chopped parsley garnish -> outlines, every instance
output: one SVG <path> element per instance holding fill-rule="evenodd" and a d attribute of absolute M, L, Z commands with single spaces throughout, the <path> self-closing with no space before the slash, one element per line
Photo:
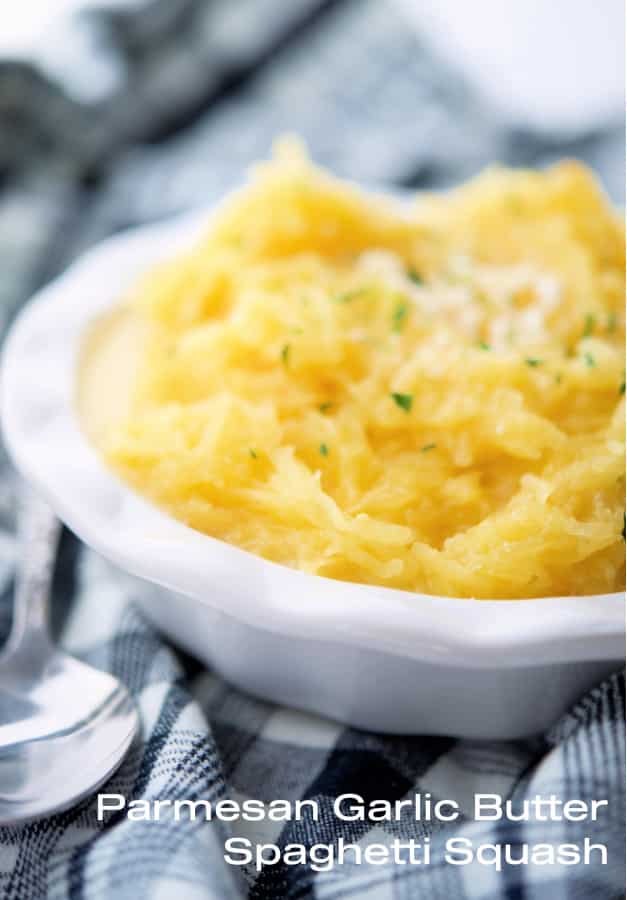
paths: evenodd
<path fill-rule="evenodd" d="M 324 414 L 325 413 L 329 411 L 333 406 L 333 403 L 329 402 L 325 402 L 321 404 L 320 404 L 318 408 L 320 412 Z"/>
<path fill-rule="evenodd" d="M 421 452 L 425 453 L 430 451 L 436 448 L 438 444 L 434 443 L 430 443 L 425 445 L 421 448 Z"/>
<path fill-rule="evenodd" d="M 543 361 L 541 360 L 542 359 L 529 357 L 525 359 L 525 363 L 530 367 L 537 367 L 541 365 Z"/>
<path fill-rule="evenodd" d="M 329 450 L 328 446 L 324 443 L 321 443 L 319 449 L 320 454 L 325 457 L 329 455 Z"/>
<path fill-rule="evenodd" d="M 609 312 L 607 319 L 607 333 L 614 333 L 617 328 L 617 315 L 613 312 Z"/>
<path fill-rule="evenodd" d="M 399 408 L 403 409 L 405 412 L 409 413 L 412 407 L 413 399 L 413 395 L 409 394 L 399 393 L 393 393 L 389 394 Z"/>
<path fill-rule="evenodd" d="M 624 395 L 625 393 L 626 384 L 624 380 L 620 385 L 619 389 L 619 393 L 620 395 Z"/>
<path fill-rule="evenodd" d="M 356 289 L 342 293 L 333 298 L 334 302 L 344 304 L 348 303 L 362 295 L 366 293 L 366 288 L 360 288 Z"/>
<path fill-rule="evenodd" d="M 591 353 L 587 352 L 584 355 L 584 360 L 587 366 L 591 368 L 596 366 L 596 361 L 594 357 Z"/>
<path fill-rule="evenodd" d="M 491 349 L 491 345 L 485 341 L 482 340 L 478 342 L 478 346 L 480 350 L 486 351 L 490 351 Z"/>
<path fill-rule="evenodd" d="M 290 345 L 286 343 L 283 347 L 281 351 L 281 358 L 282 362 L 286 367 L 289 363 L 290 351 Z"/>
<path fill-rule="evenodd" d="M 401 332 L 408 314 L 408 306 L 404 301 L 400 301 L 395 308 L 392 319 L 392 327 L 394 332 L 399 333 Z"/>
<path fill-rule="evenodd" d="M 251 458 L 256 459 L 258 458 L 257 452 L 254 449 L 250 448 L 249 449 L 249 453 L 251 457 Z"/>
<path fill-rule="evenodd" d="M 587 314 L 585 318 L 583 333 L 584 338 L 588 337 L 592 335 L 595 329 L 596 323 L 596 317 L 592 314 Z"/>
<path fill-rule="evenodd" d="M 421 285 L 424 284 L 424 280 L 420 273 L 416 269 L 412 267 L 408 267 L 406 271 L 406 275 L 410 281 L 417 285 Z"/>

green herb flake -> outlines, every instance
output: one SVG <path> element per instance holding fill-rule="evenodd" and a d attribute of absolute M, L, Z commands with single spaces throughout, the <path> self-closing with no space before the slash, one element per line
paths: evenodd
<path fill-rule="evenodd" d="M 333 403 L 329 402 L 325 402 L 321 404 L 320 404 L 318 408 L 320 412 L 324 414 L 332 409 L 333 405 Z"/>
<path fill-rule="evenodd" d="M 596 317 L 590 313 L 585 316 L 584 327 L 582 336 L 583 338 L 590 337 L 593 333 L 596 326 Z"/>
<path fill-rule="evenodd" d="M 392 398 L 399 408 L 403 409 L 404 411 L 408 413 L 411 411 L 413 400 L 413 395 L 409 394 L 397 393 L 394 392 L 390 394 L 391 399 Z"/>
<path fill-rule="evenodd" d="M 619 389 L 619 393 L 620 395 L 624 395 L 626 386 L 625 381 L 623 381 L 620 386 Z"/>
<path fill-rule="evenodd" d="M 330 451 L 328 447 L 325 443 L 321 443 L 319 449 L 319 451 L 321 455 L 326 457 L 328 456 Z"/>
<path fill-rule="evenodd" d="M 404 301 L 400 301 L 395 308 L 392 319 L 392 328 L 394 332 L 399 333 L 402 331 L 408 314 L 408 306 Z"/>
<path fill-rule="evenodd" d="M 607 319 L 607 333 L 613 333 L 616 331 L 618 322 L 617 321 L 617 315 L 613 312 L 609 312 Z"/>
<path fill-rule="evenodd" d="M 594 356 L 589 352 L 584 353 L 584 360 L 587 367 L 591 368 L 596 366 L 596 361 Z"/>
<path fill-rule="evenodd" d="M 365 288 L 359 288 L 339 294 L 333 298 L 333 302 L 341 304 L 346 304 L 351 302 L 359 297 L 363 295 L 367 292 Z"/>
<path fill-rule="evenodd" d="M 281 351 L 281 360 L 284 365 L 288 366 L 289 362 L 290 352 L 290 345 L 286 343 L 283 347 Z"/>
<path fill-rule="evenodd" d="M 485 341 L 482 340 L 478 342 L 478 348 L 484 351 L 488 352 L 492 349 L 490 344 Z"/>
<path fill-rule="evenodd" d="M 257 453 L 253 448 L 249 448 L 249 454 L 252 459 L 256 459 L 258 458 L 258 454 Z"/>
<path fill-rule="evenodd" d="M 412 267 L 408 267 L 406 271 L 407 278 L 416 285 L 424 285 L 424 280 L 422 276 L 416 269 Z"/>
<path fill-rule="evenodd" d="M 421 452 L 424 453 L 428 452 L 436 448 L 437 447 L 437 443 L 430 443 L 425 445 L 421 448 Z"/>
<path fill-rule="evenodd" d="M 533 368 L 540 366 L 543 362 L 543 360 L 536 358 L 529 357 L 525 359 L 526 365 Z"/>

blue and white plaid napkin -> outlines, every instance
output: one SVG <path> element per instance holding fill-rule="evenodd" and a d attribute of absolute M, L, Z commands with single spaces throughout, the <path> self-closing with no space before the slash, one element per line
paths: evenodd
<path fill-rule="evenodd" d="M 52 617 L 61 641 L 72 653 L 120 677 L 138 700 L 143 730 L 120 770 L 102 790 L 136 800 L 315 799 L 324 812 L 342 792 L 393 801 L 420 793 L 458 801 L 464 817 L 452 825 L 417 823 L 410 814 L 397 823 L 342 823 L 328 815 L 291 823 L 178 821 L 166 807 L 159 822 L 129 821 L 119 812 L 98 821 L 93 798 L 65 813 L 23 828 L 0 828 L 0 897 L 15 900 L 116 900 L 338 898 L 369 900 L 614 900 L 624 896 L 624 677 L 619 673 L 597 687 L 547 733 L 527 742 L 483 742 L 366 733 L 247 697 L 169 646 L 138 613 L 132 599 L 146 587 L 121 573 L 65 533 L 55 579 Z M 387 0 L 135 0 L 127 5 L 109 0 L 68 31 L 71 51 L 39 66 L 0 59 L 0 324 L 3 328 L 32 291 L 89 244 L 118 229 L 212 200 L 240 178 L 243 167 L 266 152 L 274 135 L 286 130 L 303 133 L 318 160 L 351 177 L 397 185 L 434 186 L 463 178 L 486 162 L 542 163 L 564 153 L 580 156 L 597 168 L 619 202 L 624 178 L 624 127 L 565 146 L 510 133 L 471 97 L 456 76 L 440 67 Z M 508 866 L 501 874 L 477 863 L 457 868 L 441 861 L 443 843 L 455 833 L 479 843 L 579 843 L 590 830 L 590 823 L 474 823 L 470 815 L 475 791 L 522 799 L 537 795 L 609 800 L 590 837 L 607 846 L 607 866 Z M 360 844 L 431 838 L 431 865 L 344 865 L 318 873 L 309 866 L 234 867 L 224 862 L 224 841 L 233 835 L 269 843 L 335 844 L 340 838 Z M 0 636 L 8 630 L 15 556 L 12 515 L 15 479 L 6 460 L 0 464 Z M 81 92 L 86 62 L 101 80 Z"/>

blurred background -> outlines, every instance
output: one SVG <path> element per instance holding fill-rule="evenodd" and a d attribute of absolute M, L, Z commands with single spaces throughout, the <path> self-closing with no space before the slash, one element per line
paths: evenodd
<path fill-rule="evenodd" d="M 544 165 L 563 155 L 579 157 L 596 169 L 612 199 L 623 204 L 625 171 L 624 8 L 623 0 L 472 0 L 200 0 L 22 0 L 3 9 L 0 49 L 0 327 L 6 323 L 29 294 L 92 243 L 117 230 L 210 202 L 241 179 L 246 164 L 267 154 L 273 138 L 285 130 L 304 136 L 315 159 L 342 174 L 368 182 L 415 188 L 453 185 L 495 160 L 515 165 Z"/>

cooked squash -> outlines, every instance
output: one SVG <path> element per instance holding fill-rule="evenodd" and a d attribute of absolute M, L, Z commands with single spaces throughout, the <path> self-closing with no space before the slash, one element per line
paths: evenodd
<path fill-rule="evenodd" d="M 127 301 L 144 334 L 128 416 L 107 431 L 101 446 L 108 462 L 130 485 L 189 526 L 277 562 L 323 576 L 440 595 L 497 599 L 590 594 L 619 590 L 624 578 L 624 228 L 590 173 L 574 161 L 541 172 L 492 169 L 452 193 L 422 195 L 403 204 L 366 194 L 314 168 L 298 145 L 281 144 L 274 159 L 256 169 L 249 184 L 218 211 L 199 243 L 145 275 Z"/>

